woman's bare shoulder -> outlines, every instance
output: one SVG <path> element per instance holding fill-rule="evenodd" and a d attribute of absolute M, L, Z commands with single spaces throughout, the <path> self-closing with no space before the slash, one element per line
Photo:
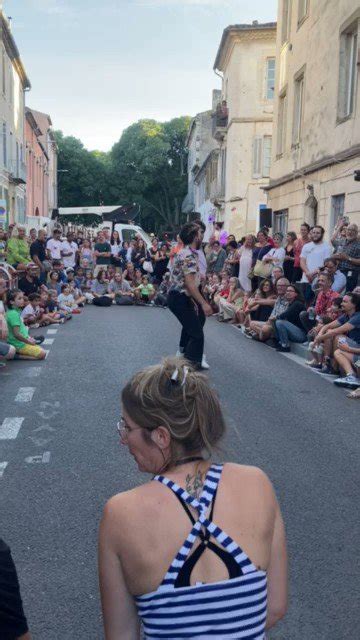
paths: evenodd
<path fill-rule="evenodd" d="M 266 473 L 258 467 L 247 465 L 243 465 L 235 463 L 225 463 L 223 472 L 225 481 L 231 486 L 238 491 L 244 489 L 243 490 L 248 492 L 249 490 L 261 493 L 269 499 L 276 500 L 272 483 Z"/>

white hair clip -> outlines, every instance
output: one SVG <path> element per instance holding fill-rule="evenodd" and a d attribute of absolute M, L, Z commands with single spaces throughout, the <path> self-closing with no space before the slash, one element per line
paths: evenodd
<path fill-rule="evenodd" d="M 176 383 L 177 383 L 179 374 L 179 372 L 178 368 L 176 368 L 173 373 L 171 377 L 171 382 Z"/>
<path fill-rule="evenodd" d="M 181 386 L 183 387 L 185 385 L 187 377 L 189 372 L 189 368 L 188 367 L 184 365 L 183 370 L 184 374 L 182 384 Z"/>

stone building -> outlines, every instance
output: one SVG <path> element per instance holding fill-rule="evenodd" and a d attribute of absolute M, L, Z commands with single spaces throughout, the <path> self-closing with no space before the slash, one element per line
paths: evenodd
<path fill-rule="evenodd" d="M 261 24 L 255 21 L 252 25 L 244 24 L 229 26 L 224 31 L 214 65 L 214 71 L 222 73 L 222 103 L 213 114 L 213 134 L 219 145 L 220 171 L 224 175 L 225 196 L 218 204 L 218 219 L 224 221 L 225 229 L 239 238 L 250 232 L 254 233 L 258 228 L 260 210 L 266 205 L 267 199 L 263 189 L 269 182 L 271 157 L 275 76 L 276 23 Z"/>
<path fill-rule="evenodd" d="M 50 115 L 31 109 L 31 112 L 36 122 L 41 133 L 39 136 L 39 141 L 45 151 L 47 158 L 47 177 L 48 191 L 47 200 L 48 210 L 44 214 L 50 218 L 54 210 L 57 210 L 58 204 L 58 149 L 52 127 L 52 123 Z"/>
<path fill-rule="evenodd" d="M 279 0 L 276 58 L 276 86 L 272 164 L 270 173 L 269 204 L 273 211 L 273 229 L 298 231 L 302 221 L 322 224 L 329 235 L 339 216 L 346 215 L 355 222 L 360 223 L 360 182 L 354 181 L 354 170 L 360 170 L 360 85 L 359 80 L 360 58 L 359 42 L 360 0 L 339 0 L 332 2 L 325 0 Z"/>
<path fill-rule="evenodd" d="M 31 86 L 20 57 L 19 52 L 11 32 L 10 23 L 2 11 L 0 2 L 0 34 L 1 40 L 0 63 L 0 224 L 6 226 L 11 222 L 25 223 L 25 198 L 26 176 L 24 126 L 25 91 L 29 90 Z"/>

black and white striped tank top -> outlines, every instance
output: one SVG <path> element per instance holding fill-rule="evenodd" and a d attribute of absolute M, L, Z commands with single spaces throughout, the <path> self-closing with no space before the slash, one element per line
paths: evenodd
<path fill-rule="evenodd" d="M 208 513 L 216 493 L 223 466 L 213 464 L 207 474 L 202 494 L 198 500 L 192 497 L 175 483 L 164 476 L 157 476 L 153 479 L 161 482 L 172 490 L 182 502 L 193 507 L 199 516 L 187 538 L 171 564 L 161 584 L 156 591 L 136 597 L 135 600 L 147 640 L 208 640 L 208 638 L 246 640 L 264 640 L 267 608 L 267 579 L 266 572 L 256 568 L 248 557 L 232 539 L 209 518 Z M 238 565 L 238 577 L 218 582 L 206 584 L 201 583 L 191 586 L 178 587 L 178 578 L 188 558 L 195 541 L 199 538 L 205 546 L 210 536 L 231 556 L 230 560 Z"/>

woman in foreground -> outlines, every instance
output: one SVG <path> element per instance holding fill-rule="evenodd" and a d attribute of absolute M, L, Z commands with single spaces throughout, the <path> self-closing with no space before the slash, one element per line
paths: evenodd
<path fill-rule="evenodd" d="M 225 422 L 217 396 L 204 375 L 189 368 L 185 360 L 172 358 L 137 373 L 124 388 L 122 394 L 123 416 L 119 430 L 122 443 L 127 446 L 140 471 L 155 475 L 152 480 L 134 489 L 114 496 L 105 507 L 99 534 L 99 574 L 106 640 L 139 640 L 141 620 L 146 638 L 168 640 L 222 638 L 264 640 L 266 631 L 285 615 L 287 604 L 287 561 L 284 525 L 272 485 L 266 475 L 257 468 L 230 463 L 220 464 L 211 462 L 207 457 L 225 434 Z"/>

